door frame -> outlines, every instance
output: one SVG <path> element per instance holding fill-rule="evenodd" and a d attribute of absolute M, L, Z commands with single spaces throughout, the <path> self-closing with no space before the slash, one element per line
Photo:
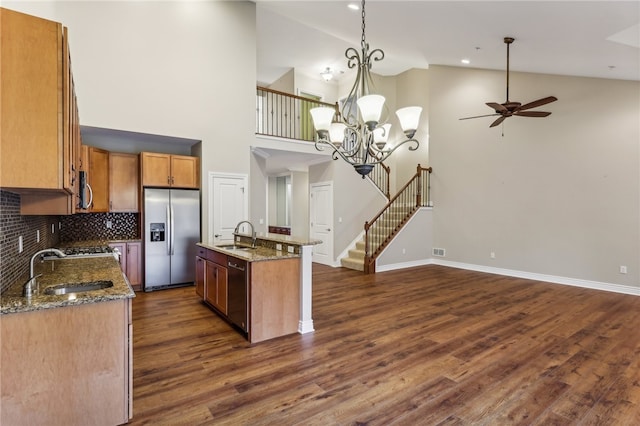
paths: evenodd
<path fill-rule="evenodd" d="M 333 191 L 333 181 L 325 181 L 319 182 L 310 183 L 309 188 L 309 234 L 310 238 L 314 238 L 313 229 L 311 225 L 312 218 L 314 217 L 314 212 L 312 208 L 312 194 L 315 187 L 329 186 L 331 193 L 331 210 L 329 213 L 331 233 L 331 244 L 327 245 L 328 255 L 329 259 L 323 262 L 318 260 L 313 256 L 313 262 L 324 264 L 330 266 L 335 266 L 334 246 L 335 242 L 334 210 L 333 199 L 334 192 Z"/>
<path fill-rule="evenodd" d="M 213 214 L 214 216 L 215 184 L 214 186 L 215 179 L 221 178 L 234 179 L 241 179 L 245 189 L 243 195 L 243 220 L 248 220 L 249 208 L 248 203 L 249 199 L 248 174 L 217 172 L 211 172 L 210 170 L 208 177 L 209 188 L 208 211 L 208 241 L 212 242 L 215 241 L 214 233 L 215 235 L 214 219 Z"/>

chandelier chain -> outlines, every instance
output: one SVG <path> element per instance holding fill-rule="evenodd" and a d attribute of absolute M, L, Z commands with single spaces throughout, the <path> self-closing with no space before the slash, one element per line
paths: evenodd
<path fill-rule="evenodd" d="M 365 31 L 365 0 L 362 0 L 362 8 L 361 6 L 362 14 L 361 12 L 362 20 L 362 30 L 361 45 L 364 50 L 366 46 Z"/>

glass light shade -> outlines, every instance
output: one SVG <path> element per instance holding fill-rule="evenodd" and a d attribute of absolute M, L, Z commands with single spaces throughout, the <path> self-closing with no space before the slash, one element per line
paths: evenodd
<path fill-rule="evenodd" d="M 422 109 L 421 107 L 417 107 L 408 107 L 402 108 L 396 111 L 396 115 L 397 115 L 404 133 L 408 135 L 409 137 L 413 137 L 418 127 L 420 117 Z"/>
<path fill-rule="evenodd" d="M 311 109 L 310 112 L 313 122 L 316 131 L 324 131 L 329 132 L 331 124 L 335 111 L 333 108 L 325 107 L 317 107 Z"/>
<path fill-rule="evenodd" d="M 384 96 L 378 95 L 368 95 L 361 97 L 356 101 L 359 108 L 362 119 L 368 126 L 371 131 L 379 121 L 385 100 Z"/>
<path fill-rule="evenodd" d="M 374 138 L 374 142 L 386 143 L 388 140 L 390 132 L 391 124 L 387 123 L 382 126 L 375 129 L 374 128 L 373 134 Z"/>
<path fill-rule="evenodd" d="M 343 123 L 331 123 L 329 131 L 329 138 L 331 142 L 338 146 L 341 145 L 345 137 L 345 133 L 346 125 Z"/>

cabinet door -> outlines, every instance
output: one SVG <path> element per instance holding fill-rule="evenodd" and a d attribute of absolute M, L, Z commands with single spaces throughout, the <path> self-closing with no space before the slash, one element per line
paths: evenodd
<path fill-rule="evenodd" d="M 120 253 L 120 264 L 122 272 L 126 275 L 127 269 L 127 244 L 123 242 L 124 243 L 109 243 L 109 246 L 115 249 L 117 249 Z"/>
<path fill-rule="evenodd" d="M 198 177 L 199 173 L 198 161 L 198 157 L 172 155 L 171 158 L 171 186 L 181 188 L 199 188 L 199 181 Z"/>
<path fill-rule="evenodd" d="M 138 179 L 139 173 L 138 160 L 138 156 L 134 154 L 115 153 L 111 152 L 109 155 L 109 196 L 110 200 L 109 207 L 111 212 L 139 212 L 139 184 Z"/>
<path fill-rule="evenodd" d="M 93 202 L 91 208 L 92 212 L 109 212 L 109 152 L 95 147 L 90 147 L 89 150 L 90 174 L 90 183 L 93 193 Z"/>
<path fill-rule="evenodd" d="M 205 301 L 206 301 L 217 308 L 217 273 L 218 265 L 214 263 L 209 261 L 205 261 Z"/>
<path fill-rule="evenodd" d="M 217 306 L 220 311 L 226 315 L 228 312 L 228 298 L 227 294 L 228 284 L 227 268 L 218 265 L 217 271 L 216 292 Z"/>
<path fill-rule="evenodd" d="M 142 186 L 163 187 L 169 187 L 171 182 L 171 162 L 169 154 L 143 152 L 141 154 L 140 160 L 142 172 Z"/>
<path fill-rule="evenodd" d="M 195 274 L 196 276 L 195 280 L 196 290 L 196 294 L 205 300 L 205 284 L 206 264 L 206 260 L 201 257 L 196 256 L 196 263 Z"/>
<path fill-rule="evenodd" d="M 134 290 L 140 290 L 142 282 L 142 275 L 141 266 L 142 268 L 141 246 L 141 242 L 130 242 L 126 244 L 126 274 L 128 279 Z"/>
<path fill-rule="evenodd" d="M 0 146 L 0 188 L 48 189 L 58 190 L 63 188 L 63 170 L 60 165 L 63 158 L 63 138 L 62 119 L 64 98 L 63 91 L 62 25 L 58 23 L 2 8 L 0 12 L 0 61 L 2 65 L 0 107 L 2 118 L 0 122 L 0 132 L 2 139 Z M 41 210 L 38 214 L 47 214 Z"/>

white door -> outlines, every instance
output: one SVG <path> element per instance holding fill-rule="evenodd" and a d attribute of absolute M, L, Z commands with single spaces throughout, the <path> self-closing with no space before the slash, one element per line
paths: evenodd
<path fill-rule="evenodd" d="M 333 265 L 333 186 L 332 182 L 310 184 L 310 238 L 323 241 L 322 243 L 313 246 L 312 259 L 315 262 L 327 265 Z"/>
<path fill-rule="evenodd" d="M 209 241 L 215 244 L 222 241 L 233 240 L 233 232 L 237 224 L 241 221 L 248 219 L 248 200 L 247 181 L 248 179 L 246 175 L 223 174 L 210 173 L 210 191 L 212 192 L 209 197 L 211 205 L 209 207 Z"/>

